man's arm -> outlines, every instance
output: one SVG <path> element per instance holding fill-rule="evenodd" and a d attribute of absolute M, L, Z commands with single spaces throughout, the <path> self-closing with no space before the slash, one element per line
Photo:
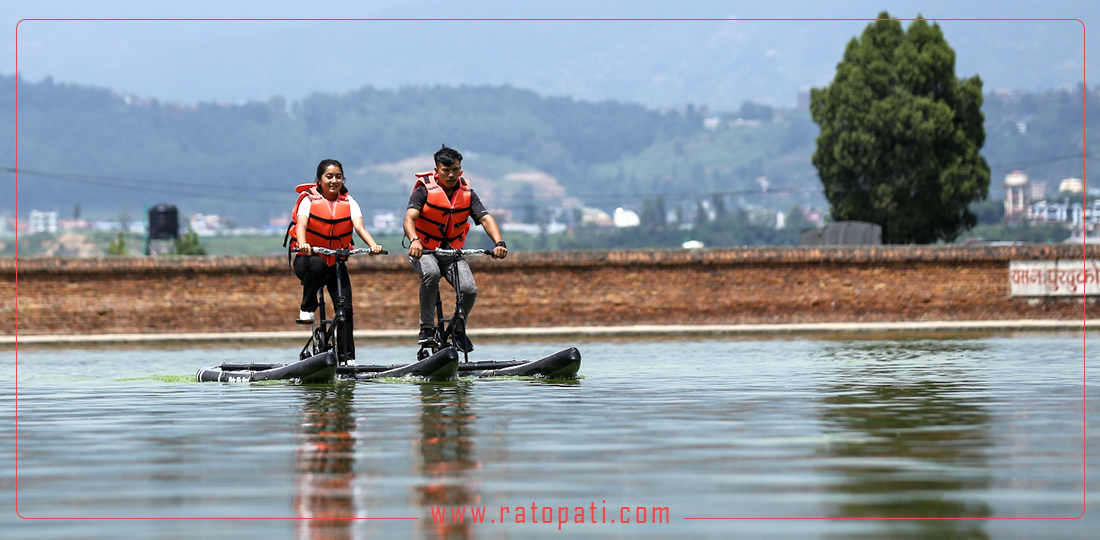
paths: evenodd
<path fill-rule="evenodd" d="M 409 256 L 414 259 L 418 259 L 422 256 L 423 248 L 417 235 L 415 225 L 420 216 L 420 210 L 409 208 L 406 212 L 403 222 L 403 229 L 406 236 L 410 239 Z"/>
<path fill-rule="evenodd" d="M 480 218 L 479 223 L 494 243 L 498 244 L 503 242 L 500 230 L 494 219 L 491 215 L 487 214 Z M 508 252 L 506 247 L 501 245 L 496 245 L 492 251 L 493 258 L 505 258 Z"/>

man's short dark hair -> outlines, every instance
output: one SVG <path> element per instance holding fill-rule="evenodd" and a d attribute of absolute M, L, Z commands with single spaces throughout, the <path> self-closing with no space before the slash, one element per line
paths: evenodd
<path fill-rule="evenodd" d="M 443 145 L 441 149 L 434 154 L 434 161 L 436 165 L 451 166 L 456 162 L 462 161 L 463 157 L 458 151 Z"/>

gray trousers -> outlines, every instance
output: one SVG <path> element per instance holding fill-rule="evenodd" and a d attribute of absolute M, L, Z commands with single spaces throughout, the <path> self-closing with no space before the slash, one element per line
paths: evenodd
<path fill-rule="evenodd" d="M 454 287 L 457 279 L 459 286 L 454 288 L 461 291 L 463 298 L 463 307 L 468 318 L 476 300 L 477 290 L 473 275 L 467 261 L 463 258 L 456 261 L 454 256 L 438 256 L 434 254 L 425 254 L 419 259 L 411 259 L 413 267 L 421 278 L 421 285 L 419 293 L 420 309 L 420 327 L 435 326 L 435 309 L 437 298 L 439 294 L 439 282 L 442 275 Z M 454 312 L 451 302 L 443 301 L 444 316 L 448 317 Z"/>

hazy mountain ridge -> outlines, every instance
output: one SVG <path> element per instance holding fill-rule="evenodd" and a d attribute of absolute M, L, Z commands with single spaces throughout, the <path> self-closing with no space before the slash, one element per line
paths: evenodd
<path fill-rule="evenodd" d="M 144 204 L 175 202 L 184 213 L 201 212 L 236 216 L 241 222 L 265 222 L 270 215 L 285 212 L 295 184 L 311 181 L 316 162 L 332 156 L 346 163 L 354 193 L 372 210 L 402 211 L 409 183 L 386 166 L 422 155 L 423 167 L 410 163 L 401 168 L 431 168 L 429 155 L 444 142 L 467 154 L 466 169 L 483 178 L 496 206 L 557 205 L 562 197 L 507 176 L 518 173 L 550 175 L 567 195 L 606 209 L 621 205 L 639 209 L 644 198 L 662 194 L 670 206 L 708 198 L 713 191 L 731 194 L 736 202 L 786 209 L 793 202 L 822 206 L 816 174 L 809 161 L 817 129 L 805 111 L 746 104 L 738 111 L 708 111 L 688 105 L 678 110 L 656 110 L 629 103 L 579 101 L 511 87 L 412 87 L 395 90 L 362 89 L 341 94 L 315 94 L 292 104 L 280 99 L 236 104 L 203 103 L 191 106 L 127 97 L 103 88 L 56 84 L 49 79 L 35 83 L 19 82 L 19 208 L 67 211 L 79 203 L 87 215 L 117 216 L 121 210 L 136 216 Z M 991 197 L 998 197 L 1006 169 L 1018 168 L 1052 184 L 1065 177 L 1081 177 L 1082 131 L 1082 100 L 1087 95 L 1090 140 L 1100 120 L 1100 94 L 1079 88 L 1041 93 L 987 93 L 984 107 L 987 137 L 983 153 L 993 168 Z M 4 167 L 14 167 L 14 130 L 0 131 L 0 148 L 7 149 Z M 15 103 L 16 76 L 0 76 L 0 100 Z M 14 125 L 15 110 L 0 109 L 5 125 Z M 11 199 L 0 204 L 0 211 L 15 213 Z"/>

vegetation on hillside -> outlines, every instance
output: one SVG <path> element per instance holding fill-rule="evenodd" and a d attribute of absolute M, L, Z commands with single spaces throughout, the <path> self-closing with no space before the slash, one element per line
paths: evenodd
<path fill-rule="evenodd" d="M 646 201 L 663 200 L 667 222 L 659 233 L 590 228 L 591 238 L 574 226 L 574 239 L 530 238 L 533 243 L 568 246 L 627 245 L 642 236 L 662 245 L 675 245 L 701 232 L 710 221 L 698 219 L 700 205 L 712 213 L 716 192 L 733 216 L 742 207 L 750 225 L 774 229 L 775 213 L 797 205 L 823 207 L 822 185 L 810 160 L 818 130 L 806 110 L 792 110 L 747 103 L 738 111 L 710 111 L 688 106 L 678 110 L 651 110 L 637 105 L 543 97 L 533 92 L 507 87 L 364 89 L 343 94 L 317 94 L 299 102 L 206 103 L 188 106 L 123 96 L 106 89 L 59 84 L 49 80 L 19 83 L 19 210 L 58 210 L 62 219 L 73 217 L 67 209 L 77 208 L 87 220 L 137 219 L 149 205 L 164 202 L 178 205 L 181 215 L 218 214 L 242 226 L 257 226 L 289 211 L 295 184 L 310 181 L 317 161 L 332 156 L 345 162 L 351 188 L 369 216 L 376 212 L 403 213 L 412 171 L 431 167 L 429 155 L 443 142 L 461 149 L 467 157 L 464 165 L 492 212 L 515 221 L 546 224 L 551 218 L 573 224 L 568 205 L 577 203 L 611 212 L 618 206 L 644 214 Z M 991 167 L 990 199 L 970 205 L 982 224 L 989 222 L 979 209 L 996 216 L 1004 175 L 1017 168 L 1026 171 L 1033 181 L 1045 182 L 1052 197 L 1061 178 L 1082 177 L 1082 106 L 1087 101 L 1090 137 L 1095 140 L 1100 122 L 1100 92 L 1079 87 L 1047 92 L 989 92 L 983 100 L 986 140 L 982 152 Z M 740 235 L 735 223 L 717 227 L 725 236 L 705 244 L 785 243 L 780 237 Z M 13 180 L 15 130 L 0 130 L 0 148 L 8 150 L 0 163 L 0 179 Z M 22 234 L 19 250 L 77 253 L 78 249 Z M 15 101 L 16 76 L 0 76 L 0 100 Z M 233 237 L 202 237 L 202 247 L 219 254 L 218 244 Z M 0 217 L 15 215 L 14 196 L 0 200 Z M 14 108 L 0 108 L 0 124 L 14 125 Z M 126 235 L 127 249 L 142 249 L 143 239 Z M 100 231 L 89 235 L 106 237 L 101 253 L 118 232 Z M 1096 166 L 1091 168 L 1086 186 L 1100 185 Z M 4 239 L 3 254 L 14 253 L 14 243 Z M 688 233 L 676 227 L 688 221 L 697 227 Z M 279 247 L 250 246 L 261 253 Z"/>

